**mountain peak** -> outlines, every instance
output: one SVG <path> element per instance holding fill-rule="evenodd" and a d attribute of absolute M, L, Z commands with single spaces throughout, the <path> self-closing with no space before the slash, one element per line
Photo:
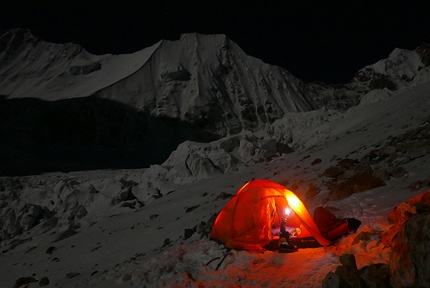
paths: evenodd
<path fill-rule="evenodd" d="M 18 58 L 21 60 L 30 58 L 35 59 L 48 54 L 54 54 L 58 53 L 67 58 L 71 58 L 84 50 L 81 46 L 73 43 L 60 44 L 47 42 L 43 41 L 40 37 L 34 34 L 29 29 L 15 28 L 3 32 L 0 37 L 0 60 L 6 61 L 10 60 L 14 62 L 19 62 Z M 54 57 L 60 56 L 58 54 Z"/>
<path fill-rule="evenodd" d="M 183 33 L 180 35 L 180 39 L 186 38 L 189 37 L 195 37 L 212 38 L 226 38 L 228 37 L 224 34 L 203 34 L 196 32 L 191 32 L 189 33 Z"/>
<path fill-rule="evenodd" d="M 29 44 L 32 45 L 40 41 L 40 38 L 33 34 L 32 34 L 30 30 L 19 28 L 8 30 L 1 33 L 0 40 L 0 54 L 4 53 L 12 57 L 15 53 L 19 53 L 21 49 Z"/>
<path fill-rule="evenodd" d="M 430 44 L 424 43 L 424 42 L 419 46 L 415 49 L 415 50 L 418 55 L 420 55 L 420 59 L 423 65 L 426 67 L 430 65 Z"/>
<path fill-rule="evenodd" d="M 429 71 L 428 67 L 430 63 L 430 52 L 428 44 L 422 44 L 412 51 L 406 49 L 396 48 L 390 53 L 388 57 L 370 65 L 366 66 L 358 71 L 352 82 L 358 91 L 363 91 L 367 92 L 373 89 L 382 89 L 386 88 L 390 90 L 397 90 L 427 82 Z"/>

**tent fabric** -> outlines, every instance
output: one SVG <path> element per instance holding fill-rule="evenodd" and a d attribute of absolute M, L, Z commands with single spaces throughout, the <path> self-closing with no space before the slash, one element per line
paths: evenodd
<path fill-rule="evenodd" d="M 268 180 L 254 180 L 247 183 L 238 190 L 234 196 L 224 207 L 220 212 L 215 221 L 211 233 L 211 238 L 220 240 L 224 243 L 226 247 L 241 250 L 251 250 L 264 251 L 263 246 L 268 244 L 273 240 L 272 227 L 281 222 L 285 208 L 289 207 L 295 212 L 287 221 L 287 226 L 295 227 L 299 227 L 301 231 L 300 237 L 304 237 L 313 236 L 321 245 L 325 246 L 331 243 L 321 235 L 317 226 L 303 203 L 295 194 L 278 183 Z"/>

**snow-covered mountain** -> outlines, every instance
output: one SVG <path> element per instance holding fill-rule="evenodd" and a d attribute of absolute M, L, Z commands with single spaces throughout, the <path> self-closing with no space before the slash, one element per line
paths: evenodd
<path fill-rule="evenodd" d="M 26 30 L 15 29 L 4 32 L 0 38 L 0 95 L 4 95 L 0 107 L 1 133 L 7 136 L 0 143 L 3 165 L 1 174 L 25 174 L 59 170 L 66 171 L 105 168 L 137 168 L 163 162 L 178 145 L 186 140 L 206 142 L 242 132 L 267 131 L 270 135 L 263 142 L 275 140 L 275 149 L 261 154 L 281 154 L 287 151 L 286 146 L 294 143 L 294 125 L 286 128 L 289 132 L 280 132 L 274 122 L 286 116 L 295 119 L 298 113 L 323 109 L 342 112 L 359 103 L 362 94 L 376 88 L 388 88 L 393 89 L 393 85 L 376 85 L 379 75 L 388 75 L 397 88 L 427 81 L 428 63 L 424 60 L 425 48 L 415 51 L 395 50 L 390 57 L 360 71 L 350 84 L 333 86 L 320 83 L 303 83 L 284 69 L 263 62 L 247 55 L 232 41 L 223 35 L 184 34 L 178 41 L 162 40 L 150 47 L 129 55 L 92 55 L 79 45 L 47 43 Z M 261 142 L 250 145 L 261 150 Z M 406 79 L 400 71 L 407 71 Z M 381 71 L 382 66 L 391 68 Z"/>
<path fill-rule="evenodd" d="M 100 168 L 147 167 L 153 163 L 162 163 L 180 143 L 186 140 L 208 142 L 229 134 L 235 134 L 243 130 L 254 131 L 261 129 L 290 111 L 308 111 L 315 108 L 315 104 L 303 97 L 302 84 L 285 70 L 265 64 L 259 60 L 248 56 L 233 42 L 222 35 L 187 34 L 177 41 L 161 41 L 153 46 L 129 55 L 92 55 L 76 44 L 56 44 L 44 42 L 26 30 L 18 29 L 4 33 L 1 38 L 0 63 L 0 94 L 4 96 L 1 113 L 2 133 L 10 136 L 3 141 L 3 173 L 12 172 L 25 174 L 60 170 L 65 171 Z M 17 167 L 17 160 L 25 165 L 24 169 Z M 57 161 L 51 161 L 53 153 Z"/>
<path fill-rule="evenodd" d="M 238 46 L 223 35 L 184 34 L 179 41 L 169 41 L 163 40 L 148 48 L 130 55 L 107 55 L 99 56 L 91 55 L 78 45 L 71 44 L 59 45 L 45 42 L 37 38 L 28 31 L 17 30 L 9 32 L 2 36 L 2 42 L 6 43 L 2 56 L 0 94 L 6 95 L 8 99 L 30 97 L 51 101 L 80 97 L 93 96 L 119 102 L 139 111 L 149 111 L 150 116 L 176 118 L 188 122 L 193 126 L 223 136 L 237 133 L 243 130 L 258 130 L 278 119 L 288 112 L 308 111 L 316 108 L 316 104 L 304 94 L 301 82 L 281 68 L 265 64 L 260 60 L 247 56 Z"/>
<path fill-rule="evenodd" d="M 396 49 L 385 59 L 361 69 L 350 83 L 336 86 L 320 83 L 303 83 L 285 70 L 246 55 L 236 44 L 222 35 L 185 34 L 177 41 L 161 41 L 153 46 L 129 55 L 92 55 L 78 45 L 46 43 L 24 29 L 6 31 L 0 38 L 0 148 L 1 173 L 11 176 L 0 177 L 0 282 L 9 287 L 28 284 L 32 286 L 49 282 L 60 287 L 136 287 L 191 286 L 216 287 L 231 283 L 243 286 L 319 287 L 326 274 L 340 264 L 337 255 L 344 252 L 354 253 L 361 267 L 371 263 L 388 263 L 391 249 L 382 246 L 379 235 L 389 227 L 385 219 L 393 207 L 428 188 L 430 184 L 429 134 L 429 53 L 425 44 L 412 51 Z M 330 248 L 301 249 L 295 254 L 232 252 L 218 271 L 210 260 L 224 255 L 226 249 L 206 237 L 213 217 L 241 185 L 254 178 L 272 179 L 295 191 L 311 210 L 323 204 L 340 217 L 354 217 L 364 222 L 360 230 L 372 235 L 356 242 L 355 234 Z M 151 164 L 147 169 L 105 169 L 139 167 Z M 62 172 L 81 168 L 102 170 Z M 375 178 L 378 186 L 371 186 Z"/>
<path fill-rule="evenodd" d="M 386 88 L 390 90 L 397 90 L 425 83 L 429 81 L 429 65 L 430 45 L 423 43 L 411 52 L 410 50 L 395 48 L 386 59 L 381 60 L 374 64 L 366 66 L 358 71 L 351 83 L 356 90 L 367 92 L 374 89 L 382 89 Z"/>

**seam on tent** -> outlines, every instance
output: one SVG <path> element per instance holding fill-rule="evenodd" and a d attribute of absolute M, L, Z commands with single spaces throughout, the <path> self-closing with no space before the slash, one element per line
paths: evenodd
<path fill-rule="evenodd" d="M 232 217 L 231 215 L 232 223 L 234 218 L 234 217 L 237 205 L 238 205 L 239 200 L 237 199 L 232 212 Z M 231 224 L 230 231 L 230 237 L 231 235 L 230 239 L 234 238 L 233 235 L 234 230 L 233 227 L 235 225 Z M 240 196 L 236 194 L 235 194 L 234 196 Z M 246 183 L 248 184 L 244 184 L 247 185 L 251 182 Z M 241 190 L 243 190 L 242 188 Z"/>
<path fill-rule="evenodd" d="M 275 197 L 279 198 L 283 198 L 288 202 L 283 195 L 268 195 L 270 196 L 261 197 L 258 199 L 263 200 L 269 198 L 275 198 Z"/>

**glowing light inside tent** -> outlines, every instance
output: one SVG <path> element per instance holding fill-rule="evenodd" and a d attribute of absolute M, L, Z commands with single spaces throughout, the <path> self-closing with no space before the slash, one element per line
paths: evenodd
<path fill-rule="evenodd" d="M 297 196 L 293 195 L 289 195 L 286 197 L 289 205 L 295 210 L 300 208 L 300 204 L 301 202 Z"/>
<path fill-rule="evenodd" d="M 292 212 L 291 208 L 287 207 L 284 209 L 284 215 L 287 217 L 291 215 L 292 213 Z"/>

